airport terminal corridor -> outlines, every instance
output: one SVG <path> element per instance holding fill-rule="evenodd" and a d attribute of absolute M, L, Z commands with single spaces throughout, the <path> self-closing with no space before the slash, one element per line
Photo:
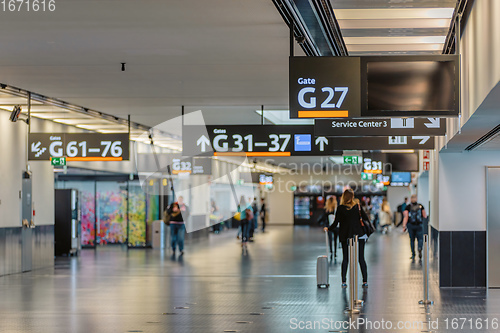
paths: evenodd
<path fill-rule="evenodd" d="M 211 234 L 209 238 L 186 243 L 186 255 L 173 257 L 166 250 L 128 250 L 120 246 L 103 246 L 93 250 L 83 250 L 80 257 L 57 259 L 55 268 L 37 270 L 27 273 L 0 277 L 0 332 L 177 332 L 291 332 L 295 331 L 328 332 L 336 329 L 306 329 L 307 322 L 324 320 L 344 321 L 349 317 L 343 313 L 347 305 L 347 289 L 342 289 L 340 277 L 341 248 L 330 265 L 330 289 L 318 289 L 316 285 L 316 257 L 325 253 L 325 234 L 317 227 L 271 227 L 267 233 L 258 233 L 245 255 L 235 237 L 235 229 L 216 234 Z M 358 317 L 374 320 L 421 322 L 426 326 L 419 329 L 398 329 L 397 332 L 429 332 L 427 321 L 439 318 L 441 325 L 446 318 L 484 318 L 500 311 L 500 291 L 490 290 L 486 301 L 486 289 L 439 289 L 435 274 L 431 274 L 430 299 L 436 303 L 426 308 L 417 303 L 422 297 L 422 272 L 420 262 L 411 263 L 407 236 L 398 227 L 387 234 L 377 234 L 369 238 L 366 249 L 369 288 L 359 291 L 366 303 Z M 439 328 L 439 332 L 454 331 L 450 329 Z M 361 332 L 384 331 L 366 329 Z M 299 329 L 300 321 L 304 322 L 303 329 Z M 485 328 L 483 332 L 494 332 Z"/>

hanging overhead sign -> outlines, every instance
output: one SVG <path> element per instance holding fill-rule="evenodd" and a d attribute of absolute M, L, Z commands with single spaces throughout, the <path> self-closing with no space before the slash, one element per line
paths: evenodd
<path fill-rule="evenodd" d="M 35 161 L 38 160 L 51 160 L 51 158 L 57 158 L 66 157 L 65 161 L 116 161 L 129 160 L 129 137 L 128 133 L 115 133 L 111 134 L 91 133 L 29 133 L 29 160 Z"/>
<path fill-rule="evenodd" d="M 355 57 L 291 57 L 289 63 L 289 92 L 290 118 L 331 118 L 388 117 L 443 117 L 458 116 L 459 66 L 458 55 L 436 55 L 434 56 L 377 56 Z"/>
<path fill-rule="evenodd" d="M 334 119 L 321 119 L 315 120 L 314 131 L 315 135 L 321 135 L 331 137 L 342 136 L 390 136 L 413 135 L 425 135 L 438 136 L 445 135 L 446 129 L 446 122 L 444 118 L 375 118 L 353 119 L 348 118 L 344 119 L 340 118 Z"/>
<path fill-rule="evenodd" d="M 216 156 L 284 156 L 323 155 L 332 150 L 328 148 L 329 140 L 325 137 L 314 137 L 313 132 L 313 126 L 308 125 L 304 126 L 246 125 L 225 125 L 217 126 L 212 125 L 208 126 L 185 126 L 183 130 L 183 156 L 193 156 L 207 154 L 212 154 Z M 208 133 L 208 137 L 204 134 L 199 133 Z"/>
<path fill-rule="evenodd" d="M 407 136 L 360 138 L 330 138 L 314 135 L 314 126 L 310 125 L 290 126 L 266 125 L 212 125 L 208 126 L 183 126 L 183 156 L 213 155 L 219 156 L 315 156 L 330 155 L 334 152 L 346 150 L 389 150 L 412 149 L 434 149 L 434 140 L 429 136 Z"/>

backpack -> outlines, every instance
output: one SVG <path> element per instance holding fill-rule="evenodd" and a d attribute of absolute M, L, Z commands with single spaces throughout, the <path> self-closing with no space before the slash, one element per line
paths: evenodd
<path fill-rule="evenodd" d="M 419 225 L 423 223 L 422 206 L 423 205 L 417 204 L 414 205 L 412 204 L 409 211 L 409 223 Z"/>
<path fill-rule="evenodd" d="M 401 204 L 397 206 L 397 212 L 402 213 L 403 213 L 403 204 Z"/>

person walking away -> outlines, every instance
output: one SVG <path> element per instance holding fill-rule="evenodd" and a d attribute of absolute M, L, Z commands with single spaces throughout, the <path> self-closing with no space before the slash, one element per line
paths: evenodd
<path fill-rule="evenodd" d="M 249 237 L 251 224 L 253 220 L 253 214 L 251 209 L 246 207 L 245 212 L 245 217 L 241 219 L 241 230 L 242 238 L 241 236 L 243 250 L 246 251 L 247 249 L 247 244 L 249 240 Z"/>
<path fill-rule="evenodd" d="M 389 231 L 390 226 L 392 223 L 392 213 L 390 208 L 390 204 L 385 197 L 384 198 L 379 211 L 379 223 L 382 229 L 382 233 L 385 234 Z"/>
<path fill-rule="evenodd" d="M 261 219 L 262 225 L 262 232 L 265 232 L 266 222 L 266 207 L 267 209 L 264 198 L 261 198 L 261 203 L 260 214 L 259 214 Z"/>
<path fill-rule="evenodd" d="M 347 271 L 349 259 L 348 246 L 348 239 L 352 238 L 356 235 L 358 235 L 359 245 L 359 263 L 361 270 L 363 281 L 363 288 L 368 287 L 367 278 L 367 266 L 364 256 L 365 248 L 365 244 L 368 237 L 363 230 L 360 219 L 368 220 L 366 213 L 362 210 L 360 205 L 355 202 L 354 192 L 350 189 L 346 189 L 342 195 L 339 207 L 337 209 L 334 222 L 328 228 L 324 228 L 325 231 L 332 231 L 339 225 L 339 238 L 342 245 L 342 249 L 343 257 L 341 274 L 342 280 L 342 287 L 347 288 L 346 279 L 347 281 Z"/>
<path fill-rule="evenodd" d="M 177 202 L 182 215 L 182 217 L 185 222 L 188 221 L 189 215 L 190 217 L 190 212 L 189 208 L 184 202 L 183 196 L 179 196 Z"/>
<path fill-rule="evenodd" d="M 318 219 L 318 223 L 323 225 L 328 228 L 331 224 L 332 225 L 335 219 L 335 213 L 337 209 L 337 201 L 335 196 L 330 196 L 327 200 L 323 212 Z M 337 241 L 339 233 L 339 228 L 338 226 L 332 231 L 328 231 L 328 236 L 330 252 L 331 256 L 337 256 Z"/>
<path fill-rule="evenodd" d="M 408 197 L 405 197 L 404 200 L 404 202 L 397 207 L 397 212 L 401 214 L 400 220 L 396 225 L 396 227 L 399 227 L 403 222 L 404 216 L 404 212 L 408 203 Z"/>
<path fill-rule="evenodd" d="M 218 208 L 214 200 L 211 201 L 210 216 L 210 223 L 212 226 L 213 232 L 216 234 L 220 233 L 221 229 L 221 223 L 219 215 Z"/>
<path fill-rule="evenodd" d="M 168 209 L 167 211 L 171 232 L 171 245 L 173 252 L 174 257 L 175 255 L 176 249 L 178 246 L 180 253 L 181 257 L 184 253 L 184 245 L 185 229 L 185 225 L 182 213 L 178 202 L 174 202 Z"/>
<path fill-rule="evenodd" d="M 240 221 L 240 225 L 238 228 L 236 239 L 240 239 L 240 235 L 242 234 L 242 223 L 243 225 L 245 218 L 246 220 L 246 211 L 247 205 L 244 196 L 241 196 L 240 199 L 240 204 L 239 204 L 237 209 Z"/>
<path fill-rule="evenodd" d="M 423 234 L 423 223 L 427 216 L 426 212 L 423 206 L 417 202 L 417 195 L 411 195 L 411 200 L 410 204 L 406 206 L 404 213 L 403 211 L 404 216 L 403 221 L 403 229 L 404 231 L 408 230 L 409 235 L 410 239 L 410 246 L 412 254 L 411 260 L 415 262 L 415 240 L 417 240 L 418 246 L 418 250 L 419 260 L 422 261 Z"/>
<path fill-rule="evenodd" d="M 250 222 L 249 237 L 249 241 L 252 242 L 254 241 L 254 235 L 255 231 L 257 228 L 257 217 L 258 209 L 256 201 L 258 199 L 254 198 L 252 202 L 252 204 L 251 208 L 253 217 L 251 221 Z"/>

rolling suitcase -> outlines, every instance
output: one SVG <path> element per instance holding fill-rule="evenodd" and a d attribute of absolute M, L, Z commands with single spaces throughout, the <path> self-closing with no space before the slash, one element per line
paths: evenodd
<path fill-rule="evenodd" d="M 319 256 L 317 259 L 317 284 L 318 288 L 322 288 L 323 287 L 328 288 L 329 286 L 329 276 L 328 257 L 324 255 L 323 256 Z"/>

